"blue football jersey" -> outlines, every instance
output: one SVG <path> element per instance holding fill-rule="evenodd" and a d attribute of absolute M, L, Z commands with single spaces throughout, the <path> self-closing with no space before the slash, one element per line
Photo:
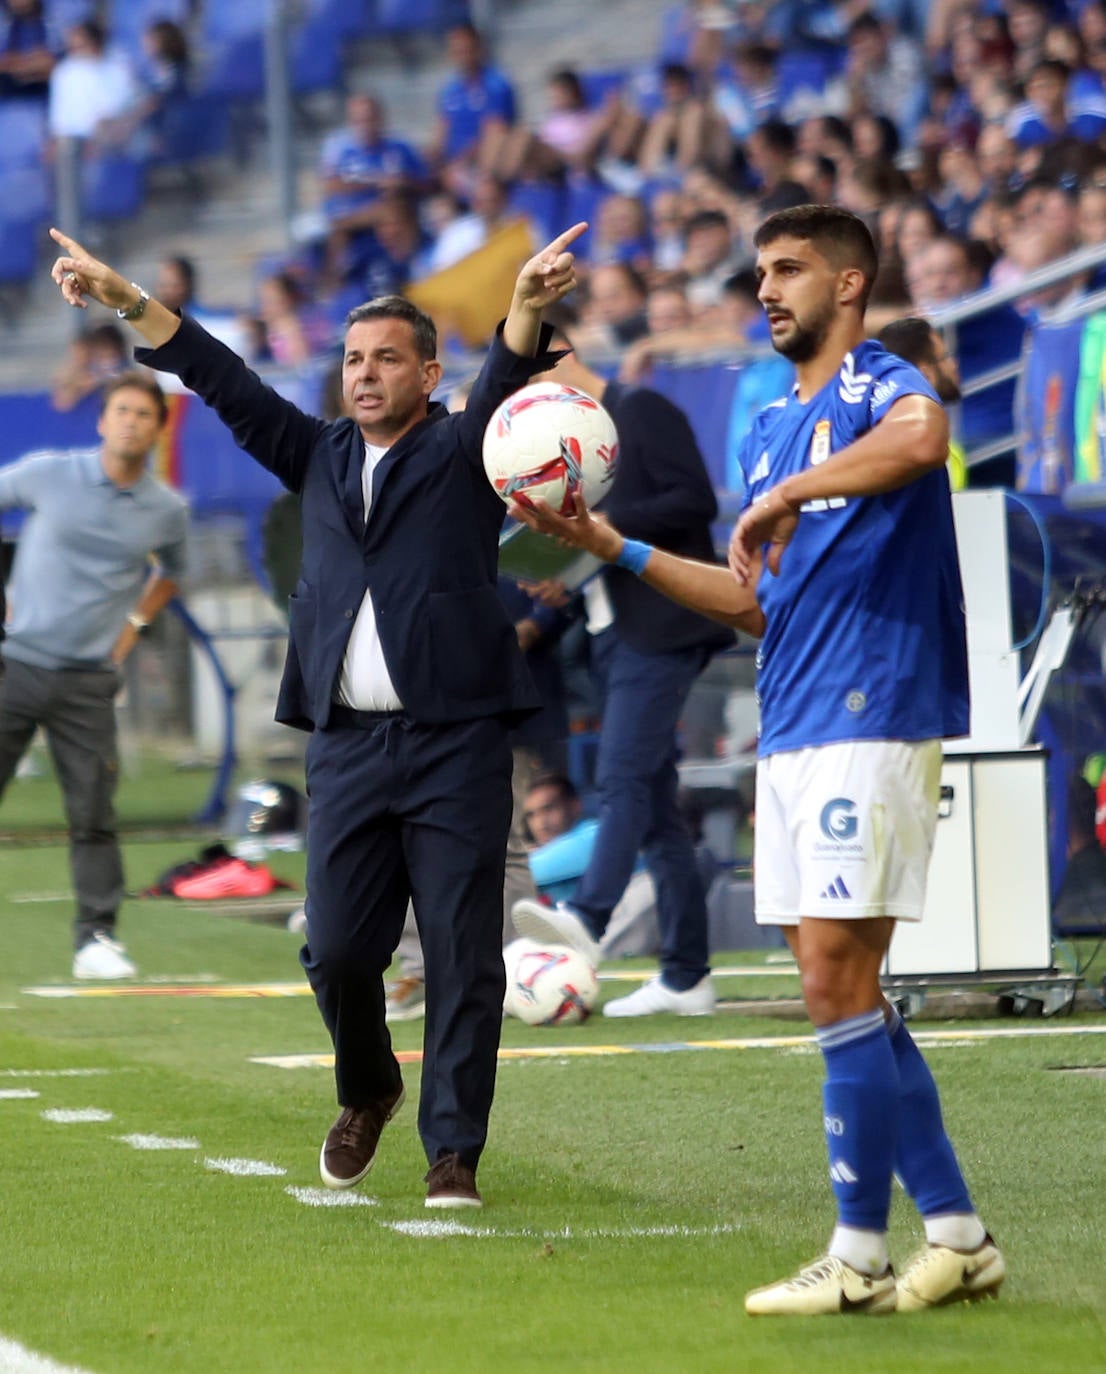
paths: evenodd
<path fill-rule="evenodd" d="M 943 466 L 896 490 L 875 497 L 817 499 L 804 505 L 793 539 L 784 551 L 779 576 L 764 571 L 756 591 L 768 625 L 758 653 L 758 687 L 761 711 L 760 754 L 853 740 L 948 738 L 969 733 L 969 706 L 965 617 L 948 479 Z M 759 412 L 740 453 L 748 505 L 787 476 L 822 462 L 868 432 L 900 397 L 915 393 L 938 399 L 918 370 L 869 339 L 846 357 L 838 374 L 805 404 L 794 393 Z"/>

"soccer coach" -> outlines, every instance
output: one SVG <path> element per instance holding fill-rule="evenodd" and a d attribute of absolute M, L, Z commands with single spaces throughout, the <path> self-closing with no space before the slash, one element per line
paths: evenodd
<path fill-rule="evenodd" d="M 288 403 L 193 321 L 180 318 L 56 229 L 50 232 L 63 251 L 51 273 L 69 305 L 85 306 L 87 296 L 117 311 L 151 346 L 135 355 L 148 366 L 175 374 L 219 414 L 238 444 L 302 499 L 304 548 L 301 576 L 290 604 L 290 641 L 276 719 L 313 732 L 308 747 L 307 942 L 300 955 L 334 1046 L 339 1115 L 323 1143 L 319 1170 L 328 1187 L 351 1187 L 368 1174 L 383 1127 L 403 1102 L 404 1088 L 385 1022 L 383 983 L 411 896 L 425 953 L 427 1002 L 418 1129 L 429 1161 L 427 1206 L 479 1207 L 475 1173 L 487 1136 L 505 987 L 501 940 L 504 858 L 512 807 L 509 726 L 540 704 L 495 588 L 498 534 L 506 510 L 484 476 L 481 454 L 482 431 L 498 403 L 556 360 L 546 350 L 540 313 L 576 285 L 570 246 L 588 226 L 578 223 L 520 268 L 507 317 L 459 414 L 429 400 L 441 376 L 434 322 L 402 298 L 384 297 L 353 310 L 347 323 L 342 372 L 345 417 L 328 424 Z"/>

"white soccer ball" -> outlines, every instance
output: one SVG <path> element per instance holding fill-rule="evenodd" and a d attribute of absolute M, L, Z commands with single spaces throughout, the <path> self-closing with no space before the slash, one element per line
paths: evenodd
<path fill-rule="evenodd" d="M 504 1011 L 532 1026 L 574 1025 L 586 1019 L 598 1001 L 599 985 L 595 970 L 580 953 L 566 946 L 542 944 L 528 939 L 518 939 L 504 950 L 507 978 Z"/>
<path fill-rule="evenodd" d="M 539 497 L 561 515 L 572 515 L 574 493 L 581 491 L 589 508 L 598 504 L 607 492 L 614 477 L 619 441 L 611 416 L 591 395 L 557 382 L 537 382 L 524 387 L 503 401 L 493 414 L 484 432 L 483 461 L 490 483 L 505 502 Z"/>

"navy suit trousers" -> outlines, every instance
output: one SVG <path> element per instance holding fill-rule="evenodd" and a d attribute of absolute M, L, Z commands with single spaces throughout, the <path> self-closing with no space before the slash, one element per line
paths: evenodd
<path fill-rule="evenodd" d="M 307 750 L 307 780 L 310 799 L 307 876 L 307 942 L 300 955 L 335 1048 L 337 1099 L 342 1106 L 361 1106 L 396 1092 L 401 1075 L 385 1022 L 383 978 L 399 941 L 409 896 L 413 904 L 425 958 L 426 1001 L 419 1129 L 429 1163 L 455 1151 L 474 1169 L 484 1146 L 494 1087 L 505 981 L 502 953 L 502 901 L 505 853 L 512 808 L 512 756 L 506 727 L 492 717 L 438 727 L 418 725 L 401 714 L 384 717 L 365 729 L 343 725 L 313 733 Z"/>

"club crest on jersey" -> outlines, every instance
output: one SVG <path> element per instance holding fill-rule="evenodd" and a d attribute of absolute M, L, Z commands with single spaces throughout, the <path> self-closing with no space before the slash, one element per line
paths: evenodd
<path fill-rule="evenodd" d="M 816 466 L 826 461 L 830 455 L 831 433 L 831 425 L 829 419 L 821 419 L 815 424 L 811 445 L 810 464 Z"/>

